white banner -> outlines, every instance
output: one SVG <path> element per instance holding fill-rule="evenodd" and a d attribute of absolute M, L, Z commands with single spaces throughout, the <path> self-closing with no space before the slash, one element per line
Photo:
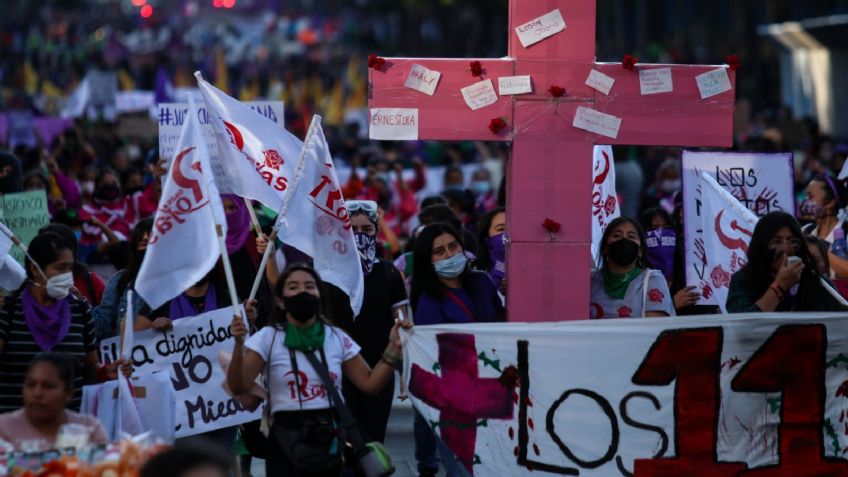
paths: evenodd
<path fill-rule="evenodd" d="M 794 215 L 792 153 L 766 154 L 683 151 L 682 165 L 686 285 L 701 287 L 709 278 L 710 271 L 703 252 L 705 236 L 702 227 L 702 192 L 700 188 L 701 172 L 705 172 L 715 179 L 717 183 L 757 216 L 762 216 L 772 211 L 781 210 Z M 715 296 L 705 296 L 702 289 L 702 296 L 699 305 L 719 305 Z"/>
<path fill-rule="evenodd" d="M 665 477 L 708 476 L 748 476 L 748 469 L 757 469 L 757 476 L 848 476 L 846 456 L 848 415 L 848 317 L 844 314 L 737 314 L 717 321 L 715 316 L 629 320 L 419 326 L 403 336 L 405 374 L 413 405 L 473 474 L 483 476 L 552 475 Z"/>
<path fill-rule="evenodd" d="M 613 220 L 621 215 L 620 207 L 615 186 L 615 171 L 613 151 L 611 146 L 594 146 L 593 155 L 593 180 L 592 203 L 592 243 L 591 250 L 593 263 L 598 257 L 599 244 L 608 224 Z"/>
<path fill-rule="evenodd" d="M 234 344 L 229 328 L 233 313 L 230 306 L 194 317 L 174 320 L 172 331 L 162 332 L 150 330 L 135 334 L 132 358 L 136 376 L 159 372 L 169 372 L 176 395 L 175 437 L 179 438 L 253 421 L 261 418 L 261 408 L 252 413 L 224 392 L 223 386 L 226 377 L 218 357 L 220 352 L 232 352 Z M 112 362 L 119 353 L 118 337 L 101 342 L 101 355 L 106 362 Z"/>
<path fill-rule="evenodd" d="M 159 156 L 169 164 L 175 155 L 175 151 L 182 126 L 188 114 L 189 104 L 185 103 L 162 103 L 158 105 L 159 143 Z M 210 122 L 210 117 L 203 100 L 199 99 L 197 103 L 198 119 L 206 142 L 215 179 L 221 193 L 232 193 L 224 173 L 214 129 Z M 284 105 L 282 101 L 253 101 L 243 103 L 248 107 L 284 128 Z"/>

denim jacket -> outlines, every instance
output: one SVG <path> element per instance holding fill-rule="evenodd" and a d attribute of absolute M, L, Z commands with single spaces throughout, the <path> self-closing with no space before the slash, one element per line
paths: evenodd
<path fill-rule="evenodd" d="M 118 334 L 120 320 L 125 316 L 127 309 L 127 290 L 124 290 L 119 296 L 118 289 L 118 283 L 125 271 L 121 270 L 114 274 L 107 283 L 102 297 L 101 304 L 93 309 L 91 313 L 92 319 L 98 339 L 103 340 L 114 336 Z M 133 310 L 137 314 L 146 303 L 136 292 L 133 296 Z"/>

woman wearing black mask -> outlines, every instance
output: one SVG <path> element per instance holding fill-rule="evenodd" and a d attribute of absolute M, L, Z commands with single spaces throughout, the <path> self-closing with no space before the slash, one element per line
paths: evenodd
<path fill-rule="evenodd" d="M 87 221 L 89 217 L 93 217 L 112 230 L 119 239 L 124 241 L 129 239 L 136 222 L 136 215 L 130 200 L 123 194 L 117 173 L 109 169 L 102 170 L 96 181 L 93 202 L 83 206 L 80 216 L 82 220 Z M 84 245 L 101 242 L 105 240 L 101 229 L 86 223 L 83 226 L 83 233 L 80 243 Z"/>
<path fill-rule="evenodd" d="M 827 281 L 818 274 L 816 266 L 808 250 L 798 222 L 790 215 L 783 212 L 771 212 L 760 219 L 755 227 L 748 249 L 747 264 L 731 278 L 726 306 L 728 313 L 790 311 L 847 311 L 836 297 L 837 293 Z"/>
<path fill-rule="evenodd" d="M 270 320 L 271 325 L 261 329 L 245 342 L 246 329 L 242 320 L 233 319 L 231 330 L 236 342 L 227 376 L 228 388 L 237 395 L 248 392 L 259 374 L 265 370 L 273 422 L 268 441 L 268 458 L 266 462 L 266 475 L 305 476 L 316 477 L 341 475 L 343 444 L 338 440 L 334 422 L 339 422 L 322 381 L 304 354 L 312 353 L 327 367 L 339 390 L 343 376 L 364 393 L 376 395 L 382 391 L 392 376 L 402 351 L 399 334 L 400 322 L 394 324 L 389 335 L 389 343 L 375 367 L 371 368 L 360 353 L 360 347 L 344 331 L 329 325 L 322 313 L 322 281 L 311 267 L 301 264 L 288 266 L 276 282 L 275 292 L 278 308 Z M 326 460 L 309 468 L 287 453 L 299 441 L 313 448 L 326 448 Z"/>
<path fill-rule="evenodd" d="M 621 217 L 612 221 L 604 232 L 601 242 L 600 268 L 591 275 L 590 315 L 592 319 L 607 318 L 654 317 L 674 316 L 675 313 L 667 283 L 661 272 L 647 268 L 645 257 L 645 234 L 640 224 L 632 219 Z"/>

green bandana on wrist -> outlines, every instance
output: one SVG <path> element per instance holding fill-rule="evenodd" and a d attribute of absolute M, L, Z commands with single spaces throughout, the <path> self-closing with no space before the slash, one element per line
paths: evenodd
<path fill-rule="evenodd" d="M 305 327 L 299 327 L 287 323 L 285 327 L 285 338 L 284 343 L 286 347 L 293 350 L 307 352 L 314 351 L 323 347 L 325 336 L 325 327 L 323 322 L 316 320 L 313 324 Z"/>
<path fill-rule="evenodd" d="M 604 290 L 607 295 L 616 299 L 623 299 L 630 284 L 636 277 L 640 275 L 642 271 L 640 267 L 635 267 L 632 271 L 619 274 L 611 273 L 605 269 L 603 272 Z"/>

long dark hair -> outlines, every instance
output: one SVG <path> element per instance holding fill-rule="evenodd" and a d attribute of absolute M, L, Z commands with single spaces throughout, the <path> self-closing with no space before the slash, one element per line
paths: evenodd
<path fill-rule="evenodd" d="M 84 276 L 86 274 L 90 273 L 88 267 L 78 259 L 78 243 L 73 231 L 69 226 L 61 223 L 51 223 L 39 229 L 39 233 L 50 232 L 60 237 L 70 248 L 74 256 L 73 273 L 76 275 Z"/>
<path fill-rule="evenodd" d="M 413 310 L 417 308 L 418 299 L 425 293 L 440 300 L 444 295 L 444 286 L 436 273 L 432 260 L 432 249 L 435 239 L 444 234 L 448 234 L 454 237 L 461 246 L 462 244 L 461 235 L 454 227 L 445 223 L 435 223 L 423 229 L 416 240 L 413 256 L 413 268 L 414 272 L 412 280 L 411 295 Z M 466 268 L 459 277 L 463 287 L 472 297 L 476 296 L 473 292 L 473 286 L 472 273 L 470 267 Z M 459 253 L 464 253 L 464 249 Z"/>
<path fill-rule="evenodd" d="M 506 209 L 501 206 L 490 211 L 484 215 L 478 227 L 478 240 L 479 252 L 476 257 L 475 262 L 476 268 L 483 271 L 489 271 L 494 265 L 491 259 L 487 242 L 490 237 L 489 230 L 494 219 L 498 214 L 506 212 Z"/>
<path fill-rule="evenodd" d="M 72 390 L 74 386 L 75 376 L 75 363 L 65 354 L 54 352 L 43 352 L 36 355 L 28 364 L 27 375 L 37 363 L 46 363 L 52 366 L 56 369 L 59 378 L 65 385 L 65 390 Z"/>
<path fill-rule="evenodd" d="M 802 245 L 794 252 L 803 262 L 805 267 L 802 273 L 798 292 L 796 309 L 800 310 L 805 309 L 810 310 L 819 309 L 818 294 L 820 287 L 816 265 L 809 252 L 799 224 L 793 216 L 785 212 L 775 211 L 760 218 L 755 227 L 748 247 L 747 262 L 741 271 L 745 273 L 745 281 L 748 294 L 754 301 L 765 293 L 774 279 L 775 273 L 772 267 L 774 255 L 769 249 L 769 243 L 782 228 L 788 228 L 794 238 L 798 239 Z"/>
<path fill-rule="evenodd" d="M 276 282 L 274 289 L 274 299 L 282 299 L 286 280 L 295 272 L 301 271 L 310 274 L 316 282 L 320 298 L 318 311 L 317 315 L 319 320 L 323 321 L 327 325 L 331 324 L 325 314 L 325 310 L 329 309 L 326 301 L 328 296 L 320 276 L 312 267 L 305 263 L 297 262 L 289 265 L 281 272 Z M 285 311 L 278 306 L 276 302 L 272 306 L 272 311 L 268 321 L 269 325 L 277 328 L 281 328 L 287 323 Z"/>
<path fill-rule="evenodd" d="M 136 278 L 139 272 L 146 251 L 138 251 L 138 247 L 146 233 L 149 237 L 152 230 L 153 224 L 153 219 L 150 218 L 139 221 L 132 233 L 129 246 L 129 255 L 128 266 L 123 272 L 117 284 L 117 289 L 119 294 L 123 293 Z"/>
<path fill-rule="evenodd" d="M 26 258 L 26 272 L 29 279 L 35 278 L 29 266 L 34 261 L 43 272 L 48 265 L 58 260 L 60 253 L 65 250 L 73 251 L 72 247 L 60 236 L 52 232 L 44 232 L 38 234 L 30 243 L 27 250 L 30 256 Z"/>
<path fill-rule="evenodd" d="M 615 219 L 609 223 L 602 236 L 598 249 L 598 256 L 596 262 L 601 270 L 606 268 L 606 262 L 603 250 L 606 246 L 611 234 L 618 228 L 625 224 L 631 224 L 636 230 L 639 236 L 640 244 L 640 249 L 636 264 L 638 267 L 643 268 L 646 266 L 645 256 L 646 246 L 646 235 L 644 229 L 640 223 L 630 218 L 621 216 Z"/>

